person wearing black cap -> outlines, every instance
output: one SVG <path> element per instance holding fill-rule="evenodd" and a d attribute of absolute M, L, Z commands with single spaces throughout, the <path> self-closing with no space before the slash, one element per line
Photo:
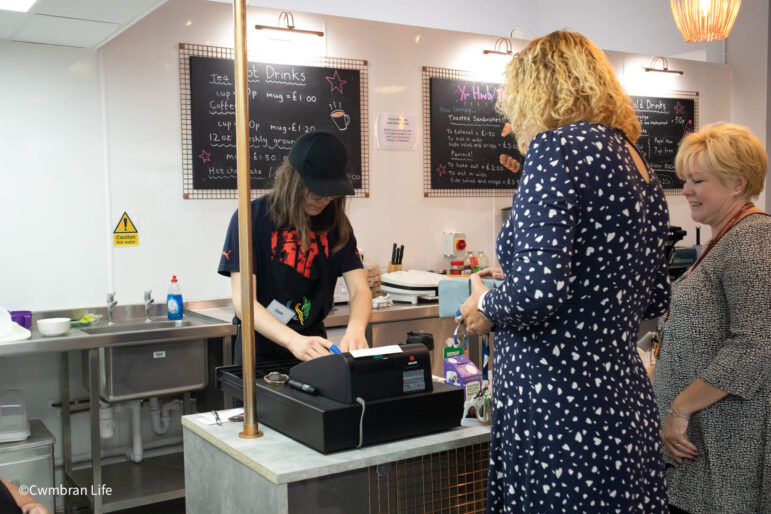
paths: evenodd
<path fill-rule="evenodd" d="M 345 351 L 368 347 L 365 332 L 371 311 L 371 296 L 350 222 L 345 212 L 345 196 L 355 193 L 346 175 L 347 152 L 342 142 L 332 134 L 318 131 L 305 134 L 296 140 L 287 158 L 278 169 L 272 190 L 268 195 L 252 200 L 252 251 L 256 290 L 253 296 L 256 362 L 292 357 L 305 360 L 329 354 L 331 342 L 327 340 L 323 322 L 333 305 L 333 295 L 337 277 L 343 276 L 350 295 L 350 319 L 339 349 Z M 231 219 L 217 272 L 231 278 L 232 298 L 236 314 L 235 322 L 239 325 L 242 309 L 238 238 L 238 212 Z M 234 362 L 241 363 L 241 342 L 239 330 L 234 351 Z"/>

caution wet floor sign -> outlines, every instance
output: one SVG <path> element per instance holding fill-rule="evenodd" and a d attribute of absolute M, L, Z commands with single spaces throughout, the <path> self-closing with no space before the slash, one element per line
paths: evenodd
<path fill-rule="evenodd" d="M 114 246 L 138 246 L 138 231 L 126 212 L 124 212 L 114 231 L 113 236 Z"/>

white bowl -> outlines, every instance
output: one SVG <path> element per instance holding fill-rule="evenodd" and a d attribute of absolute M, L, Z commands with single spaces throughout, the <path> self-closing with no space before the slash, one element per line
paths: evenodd
<path fill-rule="evenodd" d="M 70 318 L 49 318 L 47 319 L 42 319 L 37 321 L 37 327 L 42 336 L 56 336 L 66 334 L 70 327 Z"/>
<path fill-rule="evenodd" d="M 12 320 L 9 312 L 4 308 L 0 306 L 0 336 L 4 336 L 10 334 L 13 328 Z"/>

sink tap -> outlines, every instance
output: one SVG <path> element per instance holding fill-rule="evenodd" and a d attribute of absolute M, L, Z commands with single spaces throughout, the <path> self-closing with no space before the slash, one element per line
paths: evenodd
<path fill-rule="evenodd" d="M 118 303 L 115 299 L 116 292 L 107 293 L 107 304 L 109 323 L 108 321 L 108 326 L 115 324 L 112 320 L 113 316 L 113 309 Z"/>
<path fill-rule="evenodd" d="M 151 320 L 149 314 L 150 306 L 154 301 L 154 300 L 151 296 L 152 291 L 147 289 L 144 293 L 144 302 L 145 306 L 146 318 L 145 323 L 151 323 Z"/>

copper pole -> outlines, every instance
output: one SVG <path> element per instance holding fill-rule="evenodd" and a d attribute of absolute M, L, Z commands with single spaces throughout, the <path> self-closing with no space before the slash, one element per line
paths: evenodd
<path fill-rule="evenodd" d="M 238 434 L 242 438 L 257 438 L 264 434 L 259 430 L 256 415 L 255 353 L 254 348 L 253 283 L 252 240 L 250 176 L 248 95 L 246 47 L 246 15 L 245 0 L 234 0 L 235 75 L 237 166 L 240 274 L 241 282 L 241 324 L 244 418 L 243 431 Z"/>

